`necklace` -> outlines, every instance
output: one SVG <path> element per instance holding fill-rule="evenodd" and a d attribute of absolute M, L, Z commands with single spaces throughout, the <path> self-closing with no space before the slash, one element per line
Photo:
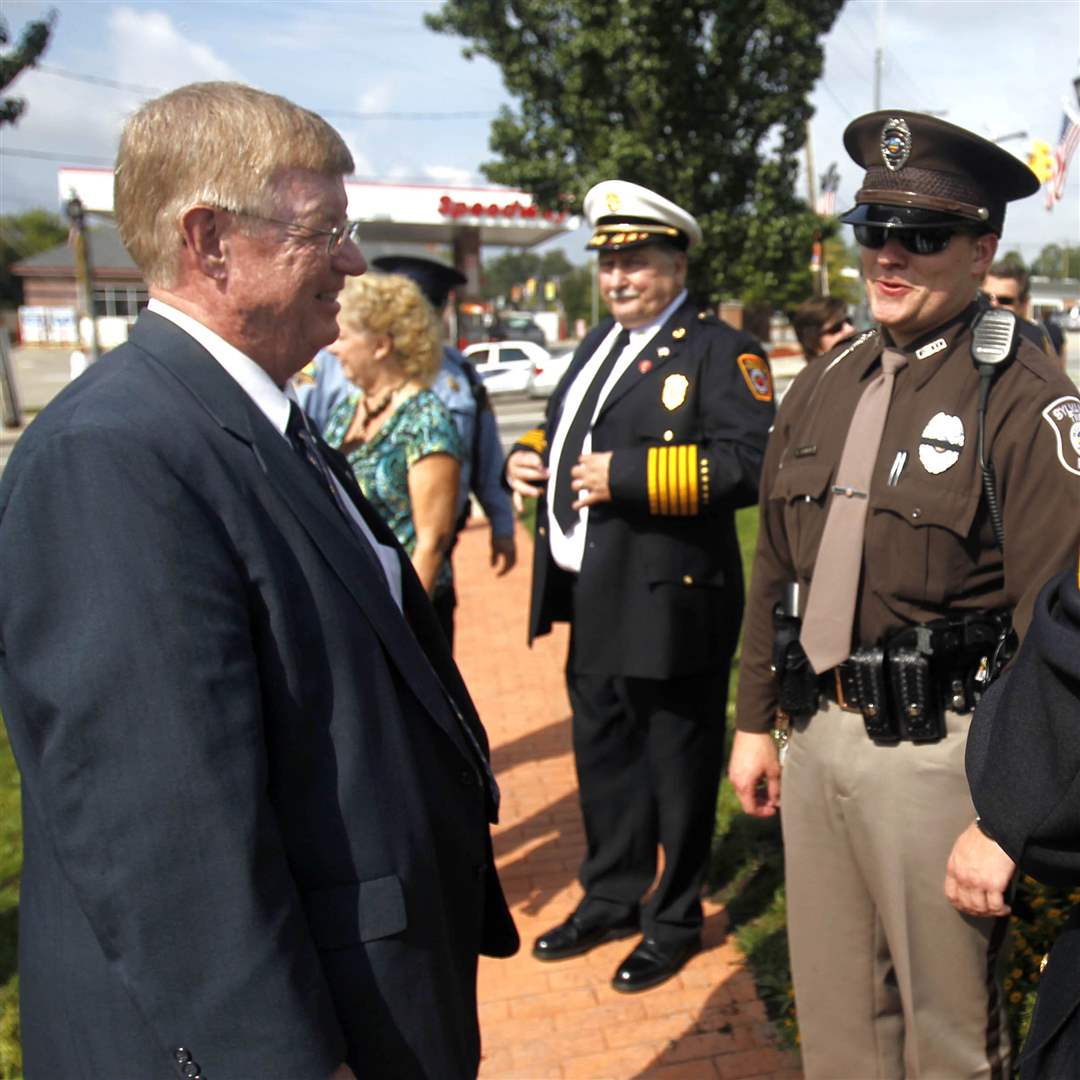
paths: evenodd
<path fill-rule="evenodd" d="M 366 394 L 359 400 L 366 424 L 386 410 L 396 394 L 405 384 L 405 379 L 398 384 L 388 389 L 377 397 L 370 397 Z"/>

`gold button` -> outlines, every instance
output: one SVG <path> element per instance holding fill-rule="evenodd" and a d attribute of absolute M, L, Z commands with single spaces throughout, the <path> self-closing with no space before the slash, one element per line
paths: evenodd
<path fill-rule="evenodd" d="M 682 579 L 683 584 L 688 586 L 693 584 L 693 577 L 690 575 L 684 575 Z"/>
<path fill-rule="evenodd" d="M 912 510 L 911 515 L 913 519 L 917 519 L 921 516 L 922 512 L 921 508 L 917 507 Z"/>
<path fill-rule="evenodd" d="M 546 527 L 544 526 L 539 526 L 538 531 L 541 536 L 546 535 Z"/>
<path fill-rule="evenodd" d="M 664 431 L 663 436 L 664 441 L 669 442 L 673 439 L 673 431 L 670 429 Z"/>

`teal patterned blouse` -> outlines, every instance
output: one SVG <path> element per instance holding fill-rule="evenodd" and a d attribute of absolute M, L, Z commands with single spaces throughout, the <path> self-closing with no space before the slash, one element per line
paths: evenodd
<path fill-rule="evenodd" d="M 407 481 L 408 470 L 426 455 L 447 452 L 459 461 L 463 459 L 461 440 L 450 412 L 432 391 L 423 389 L 400 404 L 370 441 L 353 445 L 346 454 L 360 488 L 410 556 L 415 548 L 416 536 Z M 330 446 L 340 448 L 357 411 L 361 393 L 354 389 L 329 416 L 323 436 Z M 453 587 L 450 559 L 444 559 L 437 576 L 435 592 L 441 593 Z"/>

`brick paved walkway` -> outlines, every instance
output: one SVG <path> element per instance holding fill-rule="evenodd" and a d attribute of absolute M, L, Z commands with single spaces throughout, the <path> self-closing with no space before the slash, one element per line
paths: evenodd
<path fill-rule="evenodd" d="M 718 904 L 707 904 L 704 949 L 671 982 L 639 995 L 620 995 L 609 987 L 611 975 L 635 940 L 612 942 L 582 957 L 543 965 L 529 956 L 533 938 L 571 913 L 582 894 L 575 877 L 584 844 L 571 751 L 569 711 L 563 679 L 566 627 L 526 648 L 525 633 L 531 565 L 531 538 L 519 529 L 519 565 L 504 579 L 489 570 L 487 524 L 472 524 L 462 536 L 454 559 L 459 597 L 456 655 L 491 738 L 494 766 L 503 794 L 501 822 L 495 833 L 495 849 L 502 879 L 522 937 L 522 951 L 513 959 L 480 961 L 480 1012 L 484 1043 L 483 1080 L 578 1078 L 621 1080 L 626 1078 L 799 1080 L 798 1056 L 778 1050 L 750 975 L 733 940 L 727 938 L 725 913 Z"/>

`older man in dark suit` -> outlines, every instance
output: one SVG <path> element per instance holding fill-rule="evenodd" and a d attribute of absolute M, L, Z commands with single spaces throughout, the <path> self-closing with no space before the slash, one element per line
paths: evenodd
<path fill-rule="evenodd" d="M 586 336 L 550 401 L 544 427 L 526 434 L 507 459 L 508 482 L 519 495 L 540 495 L 529 638 L 549 632 L 553 621 L 570 620 L 572 632 L 566 679 L 573 712 L 573 740 L 587 842 L 580 878 L 586 895 L 570 918 L 536 940 L 533 956 L 548 962 L 578 955 L 604 941 L 642 931 L 642 938 L 615 973 L 612 986 L 622 992 L 643 991 L 675 975 L 699 947 L 703 915 L 699 897 L 709 856 L 723 751 L 728 673 L 742 615 L 743 583 L 733 510 L 753 502 L 773 408 L 770 370 L 758 343 L 697 306 L 686 294 L 687 249 L 702 236 L 694 217 L 661 195 L 626 181 L 605 181 L 588 192 L 584 209 L 595 230 L 590 247 L 598 253 L 599 285 L 613 315 Z M 658 843 L 664 854 L 664 871 L 642 907 L 656 874 Z"/>
<path fill-rule="evenodd" d="M 57 397 L 19 442 L 0 489 L 0 702 L 23 777 L 26 855 L 21 912 L 22 1033 L 28 1078 L 77 1076 L 246 1078 L 469 1077 L 479 1068 L 475 975 L 478 953 L 510 954 L 518 942 L 493 866 L 489 829 L 497 804 L 485 735 L 408 561 L 357 491 L 347 467 L 306 429 L 284 388 L 290 376 L 336 336 L 337 292 L 366 266 L 346 217 L 347 148 L 326 122 L 286 101 L 236 84 L 198 84 L 143 105 L 125 127 L 116 170 L 116 211 L 122 238 L 149 282 L 152 301 L 124 344 Z"/>

